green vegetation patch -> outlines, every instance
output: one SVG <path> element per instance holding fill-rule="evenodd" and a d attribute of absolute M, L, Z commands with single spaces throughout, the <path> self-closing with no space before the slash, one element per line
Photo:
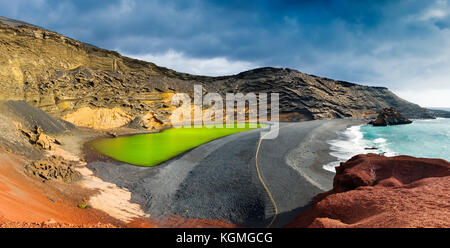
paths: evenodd
<path fill-rule="evenodd" d="M 247 123 L 244 127 L 240 127 L 236 124 L 231 128 L 218 128 L 211 125 L 198 128 L 173 128 L 165 130 L 159 133 L 145 134 L 114 138 L 106 138 L 93 141 L 87 144 L 89 148 L 116 160 L 128 163 L 133 165 L 149 167 L 157 165 L 197 146 L 222 137 L 241 132 L 253 129 Z M 258 129 L 262 125 L 257 125 Z"/>

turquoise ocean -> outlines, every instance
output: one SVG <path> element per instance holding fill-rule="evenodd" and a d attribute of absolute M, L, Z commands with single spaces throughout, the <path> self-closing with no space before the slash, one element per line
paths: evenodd
<path fill-rule="evenodd" d="M 450 161 L 450 119 L 446 118 L 440 118 L 432 120 L 414 120 L 412 124 L 382 127 L 374 127 L 370 125 L 360 125 L 350 127 L 338 133 L 338 139 L 327 141 L 331 146 L 331 154 L 338 160 L 323 166 L 324 169 L 335 172 L 334 167 L 339 165 L 339 163 L 345 161 L 358 154 L 375 153 L 387 156 L 408 155 L 416 157 L 431 158 L 441 158 Z"/>

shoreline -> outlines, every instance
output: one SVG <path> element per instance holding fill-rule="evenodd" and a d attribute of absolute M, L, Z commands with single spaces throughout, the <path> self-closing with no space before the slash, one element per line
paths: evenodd
<path fill-rule="evenodd" d="M 312 184 L 324 191 L 326 191 L 332 188 L 332 183 L 335 173 L 322 168 L 326 165 L 333 162 L 337 162 L 337 158 L 331 155 L 332 150 L 329 141 L 339 138 L 339 133 L 353 126 L 360 125 L 364 121 L 354 120 L 348 122 L 344 121 L 340 123 L 333 123 L 336 125 L 325 124 L 321 128 L 323 129 L 310 133 L 307 138 L 308 140 L 302 143 L 288 155 L 288 164 L 299 171 L 303 176 L 310 177 L 315 176 L 315 178 L 309 178 Z"/>
<path fill-rule="evenodd" d="M 251 130 L 246 132 L 235 134 L 203 144 L 155 167 L 139 167 L 116 161 L 90 158 L 87 167 L 98 177 L 105 181 L 127 189 L 131 192 L 130 202 L 139 204 L 145 213 L 151 216 L 152 221 L 161 220 L 170 215 L 174 215 L 189 219 L 213 219 L 222 220 L 239 226 L 262 227 L 270 218 L 270 206 L 267 201 L 267 196 L 256 177 L 254 169 L 254 156 L 259 134 L 259 130 Z M 303 148 L 295 147 L 289 151 L 291 159 L 297 157 L 292 155 L 292 150 L 310 148 L 315 149 L 311 156 L 307 156 L 308 163 L 304 163 L 301 174 L 295 170 L 288 164 L 284 170 L 297 173 L 297 177 L 304 177 L 308 174 L 314 181 L 308 180 L 304 186 L 311 197 L 329 188 L 332 183 L 333 173 L 317 168 L 317 164 L 330 160 L 328 140 L 337 135 L 336 131 L 346 127 L 351 123 L 360 122 L 352 120 L 320 120 L 295 123 L 300 126 L 299 130 L 306 125 L 308 130 L 313 129 L 315 134 L 302 142 Z M 326 187 L 315 187 L 313 182 L 316 181 Z M 293 207 L 291 202 L 290 212 L 299 206 Z M 297 161 L 303 161 L 304 157 L 298 157 Z M 277 226 L 282 226 L 288 222 L 284 221 Z M 311 198 L 301 207 L 307 206 Z M 265 174 L 265 165 L 262 166 L 263 174 Z M 316 128 L 315 123 L 321 123 Z M 303 180 L 296 178 L 292 180 Z M 216 210 L 222 208 L 220 212 Z"/>
<path fill-rule="evenodd" d="M 153 167 L 181 156 L 193 149 L 199 146 L 204 145 L 210 142 L 236 133 L 243 132 L 254 129 L 259 129 L 263 128 L 268 124 L 258 124 L 254 127 L 250 127 L 247 123 L 245 127 L 239 127 L 239 123 L 235 123 L 233 127 L 227 127 L 223 126 L 216 128 L 212 125 L 208 125 L 184 127 L 180 128 L 176 127 L 169 127 L 150 133 L 127 133 L 127 135 L 116 135 L 115 137 L 91 139 L 83 144 L 83 149 L 85 153 L 94 154 L 88 157 L 108 158 L 115 161 L 132 165 L 144 167 Z M 117 144 L 121 142 L 126 142 L 126 146 Z M 132 151 L 126 147 L 136 147 Z M 154 150 L 153 154 L 148 153 L 149 150 Z M 164 142 L 172 139 L 172 143 Z M 131 153 L 135 156 L 127 156 Z M 180 140 L 185 141 L 180 144 Z"/>
<path fill-rule="evenodd" d="M 277 206 L 278 211 L 273 227 L 281 227 L 291 222 L 297 214 L 308 208 L 312 200 L 317 194 L 322 193 L 331 189 L 333 184 L 334 173 L 328 172 L 321 168 L 321 165 L 334 159 L 329 153 L 330 147 L 327 141 L 337 136 L 337 131 L 341 130 L 349 126 L 361 123 L 361 120 L 337 119 L 331 120 L 318 120 L 298 123 L 298 124 L 280 130 L 281 139 L 267 142 L 262 148 L 262 154 L 266 154 L 259 162 L 265 180 L 271 190 L 274 199 Z"/>
<path fill-rule="evenodd" d="M 379 154 L 389 157 L 401 155 L 406 155 L 425 158 L 436 158 L 443 159 L 448 161 L 448 155 L 442 150 L 438 153 L 422 152 L 425 151 L 437 150 L 429 147 L 431 140 L 425 138 L 439 132 L 439 135 L 445 137 L 446 134 L 450 138 L 450 131 L 446 123 L 450 123 L 450 118 L 439 118 L 426 120 L 424 119 L 414 119 L 414 122 L 405 126 L 403 125 L 383 127 L 373 127 L 369 125 L 355 125 L 354 128 L 349 128 L 339 134 L 338 137 L 330 142 L 332 152 L 331 155 L 336 158 L 336 162 L 329 163 L 324 166 L 325 170 L 334 171 L 334 167 L 356 155 L 372 153 Z M 419 141 L 426 142 L 419 148 L 413 144 Z M 413 137 L 404 140 L 398 137 Z M 428 131 L 433 133 L 426 135 L 421 135 Z M 407 149 L 403 148 L 407 144 Z M 438 132 L 433 131 L 436 128 Z M 445 141 L 441 140 L 441 144 Z"/>

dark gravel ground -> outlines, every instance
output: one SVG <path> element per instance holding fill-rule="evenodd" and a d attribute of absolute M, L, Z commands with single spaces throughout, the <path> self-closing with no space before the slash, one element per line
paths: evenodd
<path fill-rule="evenodd" d="M 200 146 L 158 166 L 149 168 L 139 167 L 117 162 L 90 161 L 87 166 L 98 176 L 104 180 L 126 188 L 132 192 L 132 201 L 141 204 L 145 211 L 155 218 L 170 215 L 177 215 L 190 218 L 213 219 L 222 219 L 238 225 L 252 227 L 265 227 L 272 221 L 275 212 L 274 207 L 257 176 L 255 164 L 255 155 L 260 135 L 259 129 L 235 134 Z M 308 206 L 312 197 L 319 193 L 331 188 L 334 173 L 326 172 L 318 166 L 334 160 L 329 154 L 329 146 L 325 141 L 336 137 L 336 131 L 358 122 L 347 120 L 326 120 L 297 123 L 291 126 L 282 123 L 278 138 L 271 140 L 264 140 L 261 145 L 258 158 L 258 162 L 263 179 L 271 191 L 278 208 L 278 214 L 274 223 L 274 227 L 282 226 L 288 223 L 303 209 Z"/>
<path fill-rule="evenodd" d="M 36 126 L 40 126 L 45 133 L 55 134 L 56 133 L 60 133 L 65 131 L 74 129 L 75 127 L 74 125 L 68 122 L 54 117 L 50 115 L 38 108 L 33 107 L 24 101 L 7 101 L 5 104 L 14 114 L 23 119 L 25 124 L 30 128 Z"/>

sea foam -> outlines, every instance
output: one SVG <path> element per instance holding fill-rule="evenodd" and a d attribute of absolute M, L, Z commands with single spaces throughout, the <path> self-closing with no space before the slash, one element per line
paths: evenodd
<path fill-rule="evenodd" d="M 335 167 L 339 166 L 340 162 L 343 162 L 358 154 L 363 154 L 372 153 L 381 154 L 386 156 L 407 155 L 418 157 L 435 158 L 450 160 L 450 119 L 444 118 L 440 118 L 432 120 L 414 120 L 413 124 L 383 127 L 374 127 L 370 125 L 363 125 L 353 126 L 339 132 L 337 139 L 328 141 L 331 150 L 330 154 L 336 158 L 336 161 L 330 163 L 323 166 L 324 169 L 335 172 Z"/>
<path fill-rule="evenodd" d="M 327 141 L 331 145 L 330 150 L 331 150 L 330 155 L 337 158 L 337 161 L 335 161 L 323 166 L 323 168 L 330 171 L 335 172 L 335 167 L 339 166 L 340 162 L 343 162 L 356 155 L 362 153 L 366 153 L 365 146 L 366 148 L 368 144 L 366 140 L 364 140 L 364 136 L 360 129 L 361 129 L 361 125 L 353 126 L 346 129 L 338 132 L 338 139 Z"/>

